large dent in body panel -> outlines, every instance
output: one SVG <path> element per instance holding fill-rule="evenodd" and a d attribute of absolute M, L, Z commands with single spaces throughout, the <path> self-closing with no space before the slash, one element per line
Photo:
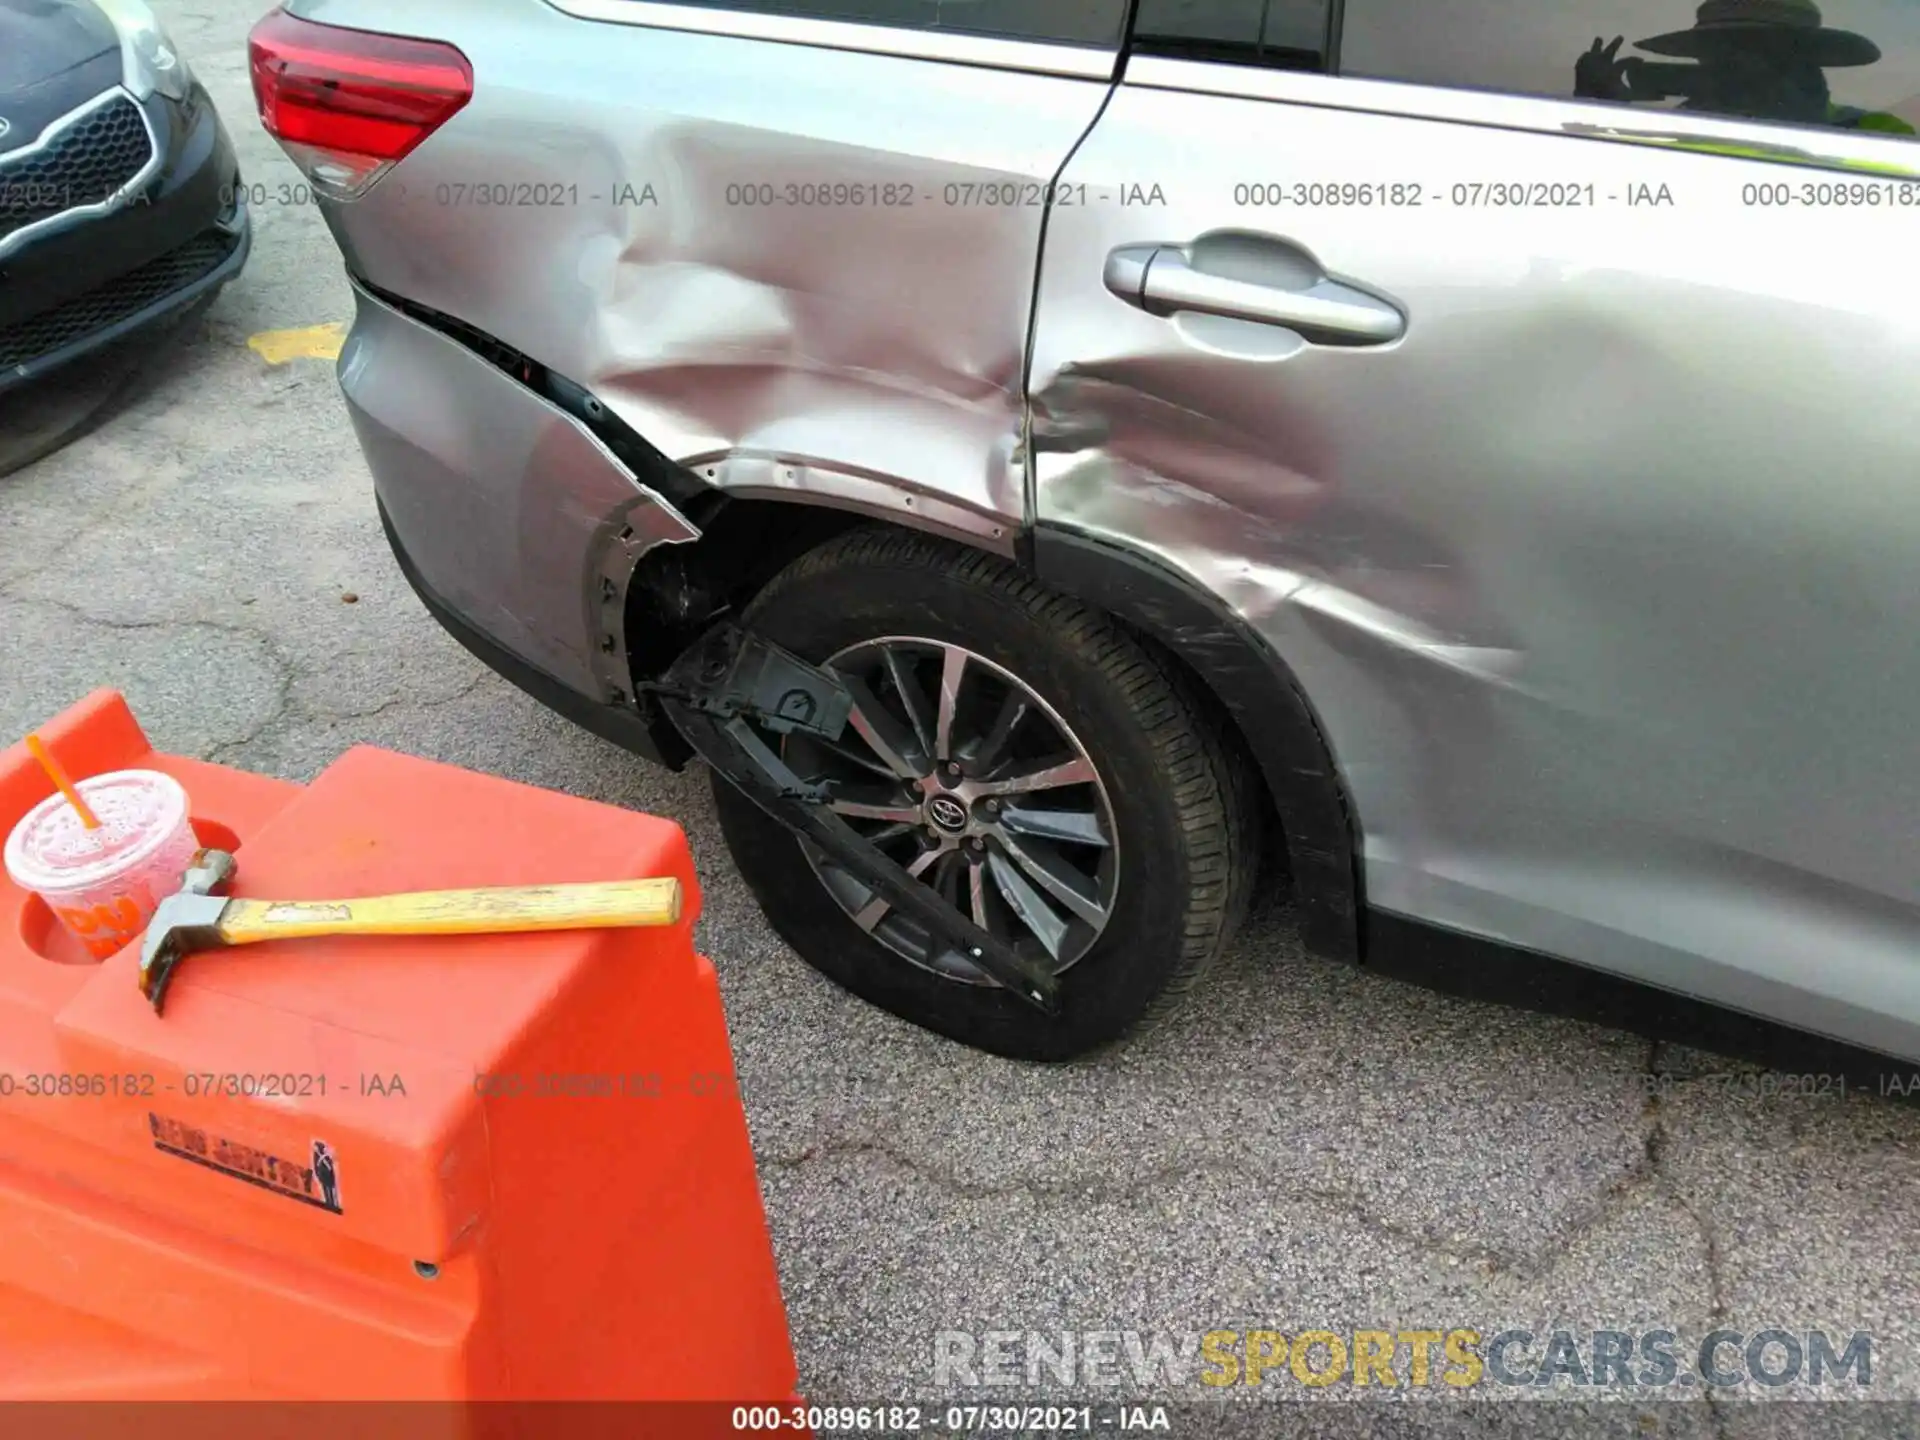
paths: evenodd
<path fill-rule="evenodd" d="M 459 21 L 456 8 L 429 1 L 417 23 L 444 16 L 481 76 L 500 76 L 358 204 L 327 210 L 350 265 L 377 285 L 475 325 L 593 392 L 650 444 L 681 464 L 716 467 L 715 485 L 752 484 L 729 467 L 732 456 L 791 461 L 839 491 L 837 476 L 881 477 L 1001 524 L 1025 520 L 1026 479 L 1013 465 L 1024 420 L 1021 385 L 1043 209 L 1036 204 L 947 203 L 994 181 L 1036 188 L 1050 178 L 1092 121 L 1110 87 L 1091 81 L 574 20 L 539 6 L 489 11 L 485 26 Z M 557 193 L 559 204 L 475 204 L 474 194 Z M 377 17 L 371 0 L 335 0 L 334 19 Z"/>
<path fill-rule="evenodd" d="M 1364 822 L 1370 897 L 1388 908 L 1550 949 L 1537 930 L 1513 930 L 1517 890 L 1544 884 L 1515 857 L 1553 856 L 1581 866 L 1615 850 L 1693 874 L 1710 871 L 1692 836 L 1725 835 L 1817 874 L 1873 874 L 1884 893 L 1912 894 L 1911 865 L 1867 837 L 1903 832 L 1898 706 L 1853 706 L 1841 727 L 1798 723 L 1807 696 L 1900 692 L 1907 654 L 1888 629 L 1911 575 L 1889 588 L 1887 559 L 1910 528 L 1894 482 L 1903 449 L 1900 367 L 1863 377 L 1847 357 L 1885 348 L 1870 317 L 1834 316 L 1799 337 L 1790 391 L 1762 371 L 1792 313 L 1782 302 L 1682 284 L 1634 290 L 1620 272 L 1588 270 L 1578 294 L 1560 288 L 1564 267 L 1534 266 L 1526 289 L 1475 312 L 1421 312 L 1421 371 L 1381 365 L 1362 396 L 1311 373 L 1287 390 L 1268 381 L 1266 448 L 1252 455 L 1219 411 L 1230 395 L 1197 396 L 1155 356 L 1101 356 L 1050 379 L 1041 400 L 1064 433 L 1114 435 L 1040 460 L 1044 519 L 1134 538 L 1217 592 L 1293 663 L 1324 713 Z M 1847 483 L 1817 485 L 1807 435 L 1829 431 L 1843 373 L 1848 387 Z M 1689 333 L 1724 336 L 1720 371 L 1628 318 L 1638 312 L 1687 315 Z M 1177 412 L 1196 463 L 1128 435 L 1143 417 Z M 1773 809 L 1783 786 L 1753 784 L 1754 774 L 1827 773 L 1838 783 L 1797 797 L 1791 818 Z M 1464 856 L 1481 866 L 1480 912 L 1450 874 Z M 1778 635 L 1841 635 L 1840 649 L 1780 643 Z M 1869 492 L 1885 497 L 1877 527 L 1859 524 Z"/>
<path fill-rule="evenodd" d="M 1036 380 L 1034 464 L 1040 519 L 1147 554 L 1212 594 L 1266 643 L 1297 680 L 1322 722 L 1323 739 L 1351 796 L 1363 859 L 1424 854 L 1433 813 L 1461 813 L 1444 777 L 1495 772 L 1517 751 L 1512 726 L 1500 722 L 1489 697 L 1505 691 L 1533 696 L 1526 643 L 1476 583 L 1472 567 L 1418 508 L 1391 504 L 1396 492 L 1355 484 L 1347 454 L 1311 403 L 1311 387 L 1297 400 L 1269 384 L 1265 365 L 1243 386 L 1201 384 L 1192 357 L 1163 350 L 1118 357 L 1109 351 Z M 1325 359 L 1310 349 L 1278 364 Z"/>
<path fill-rule="evenodd" d="M 1322 633 L 1335 648 L 1386 646 L 1418 661 L 1505 686 L 1518 685 L 1526 654 L 1435 536 L 1340 491 L 1337 456 L 1309 414 L 1292 417 L 1286 446 L 1274 446 L 1272 398 L 1260 397 L 1262 438 L 1235 422 L 1232 391 L 1200 396 L 1181 383 L 1180 365 L 1163 357 L 1066 370 L 1035 397 L 1036 473 L 1048 521 L 1146 551 L 1196 581 L 1259 632 L 1273 635 L 1284 612 Z"/>
<path fill-rule="evenodd" d="M 1730 974 L 1756 961 L 1739 919 L 1765 913 L 1779 955 L 1825 956 L 1775 1008 L 1842 993 L 1890 995 L 1886 961 L 1916 916 L 1915 647 L 1915 360 L 1910 238 L 1888 217 L 1861 216 L 1839 266 L 1797 263 L 1824 244 L 1812 211 L 1749 227 L 1736 247 L 1698 217 L 1751 178 L 1738 163 L 1601 144 L 1578 146 L 1579 177 L 1602 195 L 1670 181 L 1678 205 L 1509 215 L 1456 206 L 1395 221 L 1361 207 L 1233 208 L 1217 137 L 1235 133 L 1272 175 L 1310 175 L 1325 156 L 1392 173 L 1552 174 L 1573 151 L 1553 136 L 1126 86 L 1063 177 L 1099 186 L 1154 161 L 1169 174 L 1170 209 L 1150 226 L 1095 210 L 1054 216 L 1041 289 L 1034 383 L 1066 441 L 1037 462 L 1039 520 L 1132 539 L 1217 591 L 1258 628 L 1310 696 L 1354 802 L 1368 904 L 1740 1002 Z M 1405 303 L 1408 331 L 1395 346 L 1248 358 L 1219 334 L 1204 357 L 1178 324 L 1127 307 L 1101 284 L 1101 264 L 1117 245 L 1176 244 L 1234 222 L 1263 229 Z M 1172 413 L 1201 446 L 1199 466 L 1170 462 L 1128 431 Z M 1904 908 L 1881 943 L 1837 921 L 1872 893 Z M 1736 852 L 1832 885 L 1838 904 L 1725 861 Z M 1656 933 L 1640 909 L 1639 872 L 1679 878 Z M 1302 576 L 1338 591 L 1337 618 L 1303 603 Z"/>
<path fill-rule="evenodd" d="M 1038 224 L 958 221 L 915 160 L 863 148 L 828 146 L 730 126 L 661 125 L 630 162 L 638 174 L 670 176 L 662 205 L 626 207 L 616 244 L 598 241 L 581 258 L 589 287 L 605 296 L 595 315 L 589 387 L 661 450 L 727 487 L 757 484 L 750 464 L 735 474 L 730 458 L 793 460 L 831 486 L 831 475 L 889 476 L 986 516 L 1018 519 L 1024 512 L 1023 478 L 1009 464 L 1021 425 L 1026 300 L 1038 244 Z M 759 206 L 740 202 L 747 195 L 785 197 L 835 188 L 913 197 L 912 204 Z"/>

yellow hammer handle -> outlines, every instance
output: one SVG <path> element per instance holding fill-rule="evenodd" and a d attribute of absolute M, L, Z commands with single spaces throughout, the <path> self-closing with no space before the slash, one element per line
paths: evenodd
<path fill-rule="evenodd" d="M 681 884 L 675 877 L 613 882 L 435 891 L 320 902 L 294 902 L 238 899 L 228 902 L 217 927 L 224 944 L 237 945 L 271 940 L 350 935 L 444 935 L 672 925 L 681 917 Z"/>

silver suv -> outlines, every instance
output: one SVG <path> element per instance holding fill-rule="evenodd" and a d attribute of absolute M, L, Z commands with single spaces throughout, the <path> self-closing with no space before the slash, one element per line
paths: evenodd
<path fill-rule="evenodd" d="M 672 765 L 691 758 L 685 691 L 660 679 L 721 623 L 842 686 L 845 727 L 747 716 L 773 787 L 715 786 L 731 852 L 779 933 L 810 963 L 858 994 L 946 1035 L 1007 1055 L 1063 1059 L 1115 1038 L 1163 1006 L 1222 948 L 1271 856 L 1313 951 L 1371 964 L 1452 952 L 1568 961 L 1885 1052 L 1920 1058 L 1920 288 L 1920 9 L 1890 0 L 1755 0 L 1412 3 L 1407 0 L 293 0 L 254 31 L 252 73 L 264 120 L 320 193 L 359 302 L 338 373 L 400 565 L 446 627 L 506 675 L 591 730 Z"/>

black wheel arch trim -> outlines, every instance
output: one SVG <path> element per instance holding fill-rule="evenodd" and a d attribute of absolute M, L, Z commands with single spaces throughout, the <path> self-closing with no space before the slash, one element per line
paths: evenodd
<path fill-rule="evenodd" d="M 1067 528 L 1043 525 L 1033 528 L 1027 547 L 1033 572 L 1043 583 L 1112 614 L 1174 652 L 1197 673 L 1237 722 L 1282 816 L 1302 940 L 1315 954 L 1355 963 L 1362 959 L 1364 910 L 1358 822 L 1322 725 L 1292 671 L 1250 627 L 1190 580 L 1148 556 Z"/>

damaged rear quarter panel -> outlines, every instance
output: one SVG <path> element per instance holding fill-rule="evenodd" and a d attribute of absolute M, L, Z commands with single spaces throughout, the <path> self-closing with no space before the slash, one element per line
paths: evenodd
<path fill-rule="evenodd" d="M 1037 196 L 1097 113 L 1107 82 L 579 20 L 531 0 L 452 0 L 397 9 L 384 0 L 310 0 L 298 8 L 310 20 L 449 39 L 469 57 L 476 75 L 474 100 L 359 202 L 327 210 L 351 267 L 378 286 L 477 326 L 590 390 L 658 449 L 724 488 L 924 496 L 959 529 L 1023 524 L 1021 373 L 1043 212 Z M 979 186 L 1018 182 L 990 204 Z"/>

